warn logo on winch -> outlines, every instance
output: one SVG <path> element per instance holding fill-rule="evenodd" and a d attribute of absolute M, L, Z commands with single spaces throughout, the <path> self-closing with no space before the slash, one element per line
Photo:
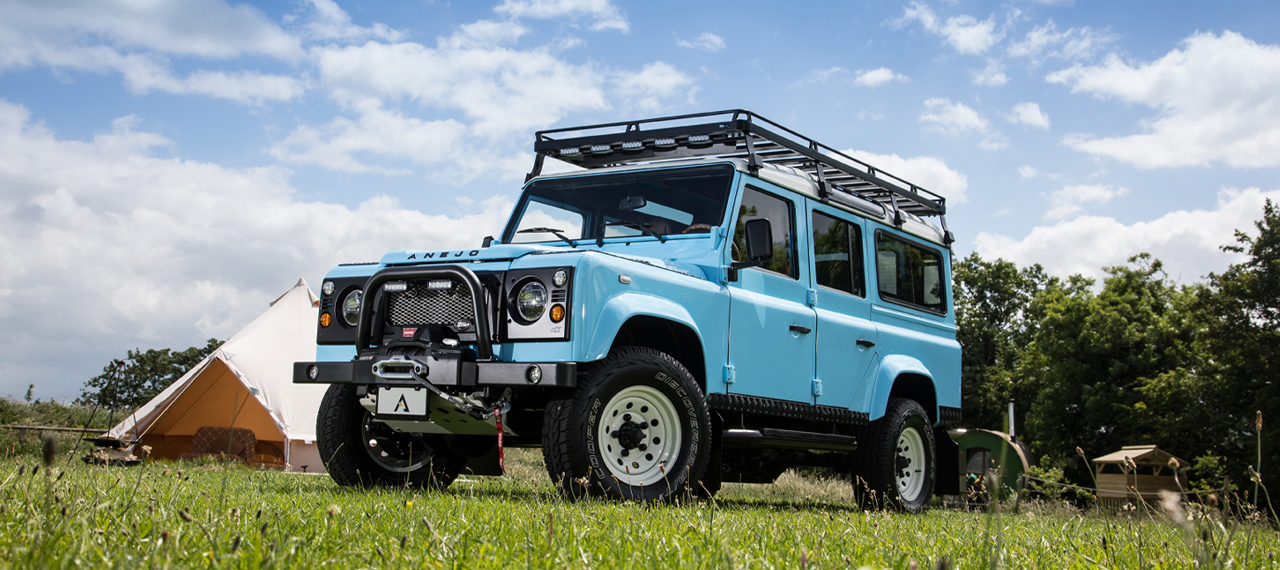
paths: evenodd
<path fill-rule="evenodd" d="M 417 328 L 404 328 L 402 331 L 402 338 L 413 338 L 418 330 Z"/>

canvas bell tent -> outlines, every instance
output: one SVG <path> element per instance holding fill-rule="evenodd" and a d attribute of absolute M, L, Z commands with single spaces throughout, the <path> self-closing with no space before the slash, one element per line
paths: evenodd
<path fill-rule="evenodd" d="M 173 459 L 188 456 L 220 453 L 236 456 L 250 464 L 283 467 L 290 471 L 323 472 L 324 468 L 315 444 L 315 419 L 326 385 L 294 385 L 291 380 L 293 362 L 316 359 L 315 331 L 319 301 L 302 279 L 293 288 L 274 301 L 268 310 L 225 342 L 221 347 L 146 404 L 110 430 L 106 437 L 134 444 L 133 454 L 141 456 L 141 445 L 150 446 L 150 457 Z"/>

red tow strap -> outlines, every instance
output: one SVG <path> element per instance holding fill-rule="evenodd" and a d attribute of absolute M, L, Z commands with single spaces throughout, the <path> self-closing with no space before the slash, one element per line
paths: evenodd
<path fill-rule="evenodd" d="M 503 449 L 503 432 L 501 408 L 495 409 L 495 414 L 497 433 L 497 446 L 499 467 L 501 471 L 505 472 L 505 467 Z"/>

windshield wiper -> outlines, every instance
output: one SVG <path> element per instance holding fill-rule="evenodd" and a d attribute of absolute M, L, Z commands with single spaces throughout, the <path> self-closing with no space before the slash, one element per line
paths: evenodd
<path fill-rule="evenodd" d="M 643 233 L 657 238 L 662 244 L 668 239 L 663 235 L 650 230 L 651 224 L 632 221 L 614 221 L 612 222 L 605 222 L 603 226 L 621 226 L 635 229 Z M 597 242 L 602 242 L 603 237 L 601 237 Z"/>
<path fill-rule="evenodd" d="M 549 227 L 535 227 L 517 231 L 518 234 L 533 233 L 550 233 L 575 248 L 577 244 L 572 240 L 563 235 L 563 230 Z"/>

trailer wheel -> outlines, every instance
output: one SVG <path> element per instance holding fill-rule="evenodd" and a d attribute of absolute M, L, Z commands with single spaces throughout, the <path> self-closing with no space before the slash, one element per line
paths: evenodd
<path fill-rule="evenodd" d="M 909 399 L 891 398 L 888 403 L 885 415 L 871 424 L 865 432 L 855 456 L 854 479 L 855 494 L 861 506 L 870 508 L 885 507 L 916 513 L 923 511 L 932 496 L 936 472 L 936 453 L 934 437 L 927 415 L 919 403 Z"/>
<path fill-rule="evenodd" d="M 689 494 L 705 472 L 710 454 L 711 423 L 704 396 L 690 373 L 670 355 L 648 348 L 630 347 L 616 350 L 590 370 L 572 398 L 549 402 L 545 413 L 542 449 L 549 475 L 565 496 L 578 499 L 589 494 L 636 501 L 665 501 Z"/>
<path fill-rule="evenodd" d="M 397 432 L 381 422 L 374 421 L 372 416 L 359 402 L 355 386 L 350 384 L 334 384 L 329 387 L 322 401 L 317 419 L 317 444 L 327 471 L 340 486 L 406 486 L 440 490 L 451 484 L 466 464 L 466 459 L 450 450 L 443 439 L 426 435 Z"/>

